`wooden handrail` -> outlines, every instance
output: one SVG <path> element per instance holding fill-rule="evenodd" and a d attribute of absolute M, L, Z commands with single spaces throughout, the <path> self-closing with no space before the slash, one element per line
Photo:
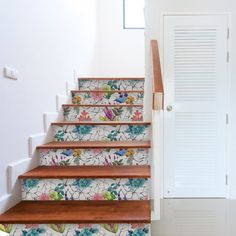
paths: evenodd
<path fill-rule="evenodd" d="M 152 107 L 153 105 L 153 110 L 163 110 L 164 102 L 164 92 L 162 76 L 161 69 L 160 58 L 159 53 L 158 44 L 157 40 L 151 40 L 151 63 L 152 69 L 153 87 L 153 102 Z"/>

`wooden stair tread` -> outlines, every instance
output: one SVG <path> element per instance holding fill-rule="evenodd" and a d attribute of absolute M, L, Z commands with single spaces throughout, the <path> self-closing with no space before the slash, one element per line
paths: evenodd
<path fill-rule="evenodd" d="M 143 107 L 143 105 L 135 104 L 112 104 L 114 105 L 110 104 L 62 104 L 62 107 L 69 107 L 67 106 L 74 107 Z"/>
<path fill-rule="evenodd" d="M 79 121 L 67 121 L 65 122 L 53 122 L 50 124 L 55 125 L 151 125 L 151 122 L 134 121 L 123 121 L 125 122 L 119 121 L 101 121 L 97 122 Z"/>
<path fill-rule="evenodd" d="M 63 148 L 70 149 L 77 148 L 81 149 L 85 149 L 89 148 L 93 149 L 104 148 L 150 148 L 151 146 L 151 142 L 149 141 L 119 141 L 113 142 L 107 141 L 87 141 L 73 142 L 75 141 L 67 142 L 58 142 L 54 141 L 37 147 L 37 149 L 65 149 Z"/>
<path fill-rule="evenodd" d="M 150 223 L 150 201 L 39 201 L 22 201 L 12 208 L 0 216 L 0 223 L 13 224 L 30 224 L 71 223 L 119 223 Z"/>
<path fill-rule="evenodd" d="M 125 93 L 144 93 L 144 90 L 104 90 L 100 89 L 102 90 L 71 90 L 72 93 L 91 93 L 89 92 L 95 93 L 93 92 L 98 93 L 96 92 L 100 93 L 99 92 L 103 93 L 105 92 L 120 93 L 118 92 Z"/>
<path fill-rule="evenodd" d="M 40 166 L 19 176 L 20 179 L 36 178 L 37 179 L 46 178 L 44 179 L 73 178 L 150 178 L 150 166 L 56 166 L 58 167 L 52 166 Z"/>
<path fill-rule="evenodd" d="M 134 77 L 129 77 L 131 78 L 127 77 L 122 77 L 124 78 L 120 77 L 79 77 L 78 80 L 140 80 L 144 81 L 145 78 L 143 77 L 136 77 L 138 78 Z"/>

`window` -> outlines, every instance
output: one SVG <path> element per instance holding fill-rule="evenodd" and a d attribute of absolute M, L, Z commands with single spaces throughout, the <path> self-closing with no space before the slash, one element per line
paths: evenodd
<path fill-rule="evenodd" d="M 144 21 L 144 1 L 146 0 L 123 0 L 124 8 L 124 13 L 123 11 L 124 17 L 123 21 L 124 19 L 123 25 L 124 29 L 144 29 L 145 24 Z"/>

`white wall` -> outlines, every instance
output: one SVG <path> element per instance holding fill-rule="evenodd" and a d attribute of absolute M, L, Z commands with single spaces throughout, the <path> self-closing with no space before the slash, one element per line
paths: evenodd
<path fill-rule="evenodd" d="M 177 12 L 181 13 L 188 12 L 227 12 L 232 13 L 231 24 L 231 45 L 230 49 L 231 53 L 230 58 L 231 79 L 230 94 L 229 94 L 231 103 L 230 104 L 230 119 L 229 134 L 230 140 L 229 155 L 229 159 L 228 163 L 229 169 L 230 193 L 231 198 L 236 198 L 236 160 L 235 156 L 236 150 L 235 139 L 236 141 L 236 109 L 235 105 L 236 95 L 236 50 L 234 46 L 234 42 L 236 42 L 236 4 L 235 0 L 197 0 L 180 0 L 176 1 L 170 0 L 146 0 L 146 58 L 146 71 L 147 79 L 150 83 L 146 83 L 146 92 L 150 89 L 151 85 L 150 75 L 150 58 L 149 47 L 150 39 L 157 39 L 160 43 L 160 48 L 161 54 L 163 53 L 161 29 L 161 13 L 173 13 Z M 151 96 L 147 96 L 145 101 L 147 105 L 151 101 Z M 148 113 L 148 117 L 150 117 L 150 110 Z"/>
<path fill-rule="evenodd" d="M 99 6 L 98 31 L 98 37 L 97 41 L 99 46 L 96 52 L 96 64 L 94 70 L 95 75 L 106 76 L 137 76 L 141 77 L 144 76 L 145 47 L 144 46 L 144 30 L 139 30 L 123 29 L 123 0 L 97 0 Z"/>
<path fill-rule="evenodd" d="M 46 111 L 56 111 L 55 94 L 63 94 L 65 90 L 65 81 L 73 81 L 73 70 L 76 69 L 83 75 L 90 75 L 93 67 L 94 59 L 94 51 L 96 39 L 96 27 L 97 19 L 96 0 L 42 0 L 38 1 L 26 0 L 0 0 L 0 70 L 0 142 L 1 152 L 0 163 L 0 198 L 7 193 L 7 165 L 12 162 L 18 161 L 28 157 L 28 137 L 32 134 L 43 132 L 42 114 Z M 2 70 L 5 65 L 11 66 L 19 71 L 20 77 L 18 81 L 14 81 L 4 78 L 2 74 Z"/>

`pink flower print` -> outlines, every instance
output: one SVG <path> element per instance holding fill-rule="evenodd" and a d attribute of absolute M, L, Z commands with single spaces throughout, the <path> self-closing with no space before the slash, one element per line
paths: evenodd
<path fill-rule="evenodd" d="M 102 92 L 99 88 L 95 88 L 95 90 L 93 91 L 91 91 L 91 96 L 94 101 L 101 101 L 103 99 L 104 93 L 105 92 Z"/>
<path fill-rule="evenodd" d="M 50 198 L 46 193 L 42 193 L 39 197 L 39 200 L 50 200 Z"/>
<path fill-rule="evenodd" d="M 48 150 L 39 150 L 39 152 L 41 156 L 44 156 L 50 153 L 49 152 Z"/>
<path fill-rule="evenodd" d="M 107 157 L 105 157 L 105 161 L 103 163 L 104 166 L 108 166 L 112 165 L 111 161 L 110 163 Z"/>
<path fill-rule="evenodd" d="M 106 107 L 104 108 L 104 112 L 106 116 L 109 120 L 112 120 L 113 118 L 113 114 L 112 110 L 111 110 Z"/>
<path fill-rule="evenodd" d="M 79 223 L 78 228 L 82 229 L 80 228 L 92 228 L 92 224 L 80 224 Z"/>
<path fill-rule="evenodd" d="M 102 149 L 93 149 L 94 156 L 95 155 L 97 155 L 101 153 L 102 151 Z"/>
<path fill-rule="evenodd" d="M 50 166 L 59 166 L 59 162 L 58 157 L 57 155 L 56 158 L 52 158 L 51 163 L 50 161 Z"/>
<path fill-rule="evenodd" d="M 145 224 L 140 223 L 136 223 L 136 225 L 134 222 L 132 225 L 131 223 L 131 227 L 132 229 L 141 228 L 145 228 Z"/>
<path fill-rule="evenodd" d="M 103 196 L 101 194 L 97 193 L 96 192 L 92 198 L 92 200 L 104 200 Z"/>
<path fill-rule="evenodd" d="M 92 119 L 89 115 L 89 113 L 84 110 L 81 112 L 80 118 L 79 116 L 79 121 L 92 121 Z"/>
<path fill-rule="evenodd" d="M 59 166 L 59 163 L 56 163 L 52 161 L 50 162 L 50 166 Z"/>
<path fill-rule="evenodd" d="M 137 110 L 136 110 L 134 114 L 131 118 L 132 121 L 142 121 L 143 119 L 142 113 Z"/>
<path fill-rule="evenodd" d="M 27 229 L 34 228 L 38 228 L 40 226 L 37 224 L 25 224 L 25 228 Z"/>

